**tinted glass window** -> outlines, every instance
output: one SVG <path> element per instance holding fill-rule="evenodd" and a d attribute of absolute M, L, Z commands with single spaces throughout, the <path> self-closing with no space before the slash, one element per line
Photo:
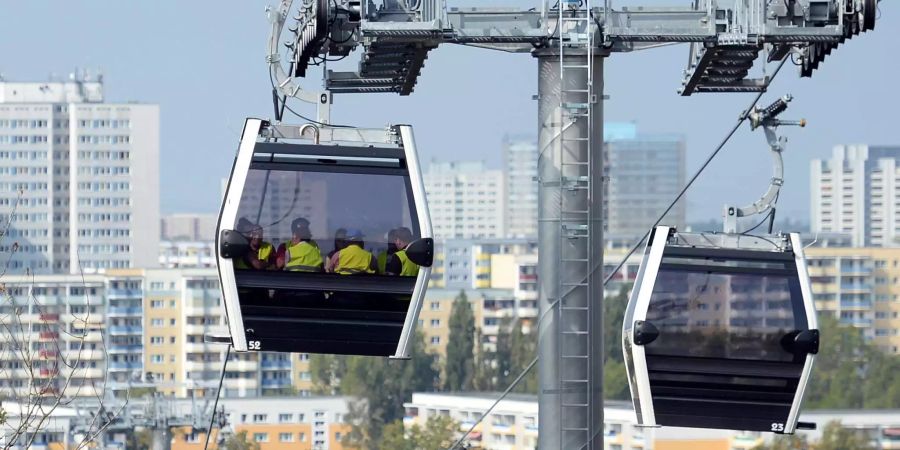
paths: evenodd
<path fill-rule="evenodd" d="M 752 273 L 724 273 L 698 267 L 687 270 L 666 268 L 664 264 L 657 276 L 646 319 L 659 329 L 660 337 L 646 346 L 647 353 L 655 355 L 711 357 L 738 359 L 760 359 L 774 361 L 791 361 L 794 356 L 781 347 L 781 338 L 794 330 L 806 328 L 806 321 L 802 311 L 802 296 L 797 275 L 769 274 L 759 271 Z"/>
<path fill-rule="evenodd" d="M 413 239 L 419 238 L 418 228 L 414 220 L 412 200 L 408 188 L 409 182 L 407 176 L 376 173 L 348 173 L 251 169 L 248 175 L 242 196 L 234 229 L 243 233 L 261 237 L 262 242 L 269 244 L 275 249 L 292 241 L 292 225 L 302 218 L 308 223 L 308 232 L 325 260 L 342 244 L 342 237 L 355 232 L 362 235 L 363 248 L 374 255 L 384 252 L 388 247 L 387 232 L 402 226 L 411 231 Z"/>

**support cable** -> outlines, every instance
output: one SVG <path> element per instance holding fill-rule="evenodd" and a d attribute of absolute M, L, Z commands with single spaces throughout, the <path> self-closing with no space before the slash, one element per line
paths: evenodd
<path fill-rule="evenodd" d="M 665 217 L 674 207 L 692 185 L 733 136 L 739 128 L 748 118 L 750 113 L 767 90 L 758 93 L 746 110 L 742 112 L 737 122 L 726 136 L 709 156 L 650 228 L 630 250 L 620 262 L 604 280 L 602 284 L 605 287 L 613 277 L 625 264 L 631 256 L 647 238 L 651 232 Z M 537 363 L 538 359 L 536 356 L 512 383 L 494 402 L 470 428 L 451 446 L 450 450 L 460 449 L 463 441 L 512 390 Z M 780 62 L 770 78 L 770 85 L 788 59 L 786 56 Z M 596 266 L 589 273 L 598 268 L 602 261 Z M 558 300 L 548 310 L 552 310 Z M 602 432 L 602 428 L 597 433 Z M 594 439 L 590 438 L 588 442 Z"/>
<path fill-rule="evenodd" d="M 619 263 L 608 275 L 604 280 L 604 286 L 609 282 L 647 238 L 655 227 L 659 225 L 665 217 L 674 207 L 692 185 L 733 136 L 742 124 L 748 119 L 749 115 L 766 91 L 766 89 L 758 93 L 748 108 L 742 113 L 734 126 L 731 130 L 704 162 L 655 222 L 635 244 Z M 770 85 L 787 60 L 787 58 L 783 58 L 773 73 L 770 79 Z"/>
<path fill-rule="evenodd" d="M 204 446 L 204 450 L 207 450 L 215 421 L 216 412 L 218 403 L 220 397 L 224 379 L 225 377 L 228 360 L 230 356 L 231 344 L 229 344 L 227 348 L 222 368 L 219 382 L 211 414 L 209 427 L 208 427 Z M 221 427 L 220 429 L 220 435 L 221 433 Z"/>

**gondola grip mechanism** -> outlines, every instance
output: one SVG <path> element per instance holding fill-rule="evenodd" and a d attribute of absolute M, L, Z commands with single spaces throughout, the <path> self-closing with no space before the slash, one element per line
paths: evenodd
<path fill-rule="evenodd" d="M 423 238 L 412 242 L 406 249 L 406 254 L 412 262 L 422 267 L 429 267 L 433 266 L 434 248 L 433 238 Z"/>

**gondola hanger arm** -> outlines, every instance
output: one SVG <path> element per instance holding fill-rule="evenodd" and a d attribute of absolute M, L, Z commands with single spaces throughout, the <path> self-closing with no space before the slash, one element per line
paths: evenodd
<path fill-rule="evenodd" d="M 748 205 L 740 207 L 726 204 L 723 211 L 724 223 L 724 233 L 737 233 L 737 222 L 739 218 L 769 213 L 773 209 L 778 198 L 781 187 L 784 182 L 784 169 L 782 153 L 788 139 L 777 134 L 777 127 L 782 126 L 794 126 L 805 127 L 806 120 L 790 121 L 780 120 L 776 117 L 786 110 L 792 96 L 788 94 L 774 102 L 766 108 L 755 107 L 748 115 L 752 129 L 763 127 L 773 160 L 773 174 L 766 192 L 756 201 Z"/>

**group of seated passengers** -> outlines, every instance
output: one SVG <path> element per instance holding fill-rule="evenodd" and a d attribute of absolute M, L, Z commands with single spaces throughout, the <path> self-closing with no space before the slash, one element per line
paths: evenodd
<path fill-rule="evenodd" d="M 238 222 L 237 231 L 248 237 L 250 250 L 242 257 L 234 260 L 235 269 L 280 270 L 303 272 L 326 272 L 344 275 L 363 274 L 380 274 L 402 276 L 417 276 L 420 267 L 412 262 L 405 252 L 413 239 L 410 229 L 402 227 L 391 230 L 388 234 L 388 248 L 376 257 L 370 252 L 364 249 L 363 233 L 357 229 L 338 229 L 335 233 L 334 248 L 324 259 L 318 245 L 312 238 L 309 221 L 303 218 L 296 218 L 291 225 L 292 235 L 291 240 L 280 245 L 276 249 L 271 243 L 264 241 L 263 228 L 242 217 Z"/>

